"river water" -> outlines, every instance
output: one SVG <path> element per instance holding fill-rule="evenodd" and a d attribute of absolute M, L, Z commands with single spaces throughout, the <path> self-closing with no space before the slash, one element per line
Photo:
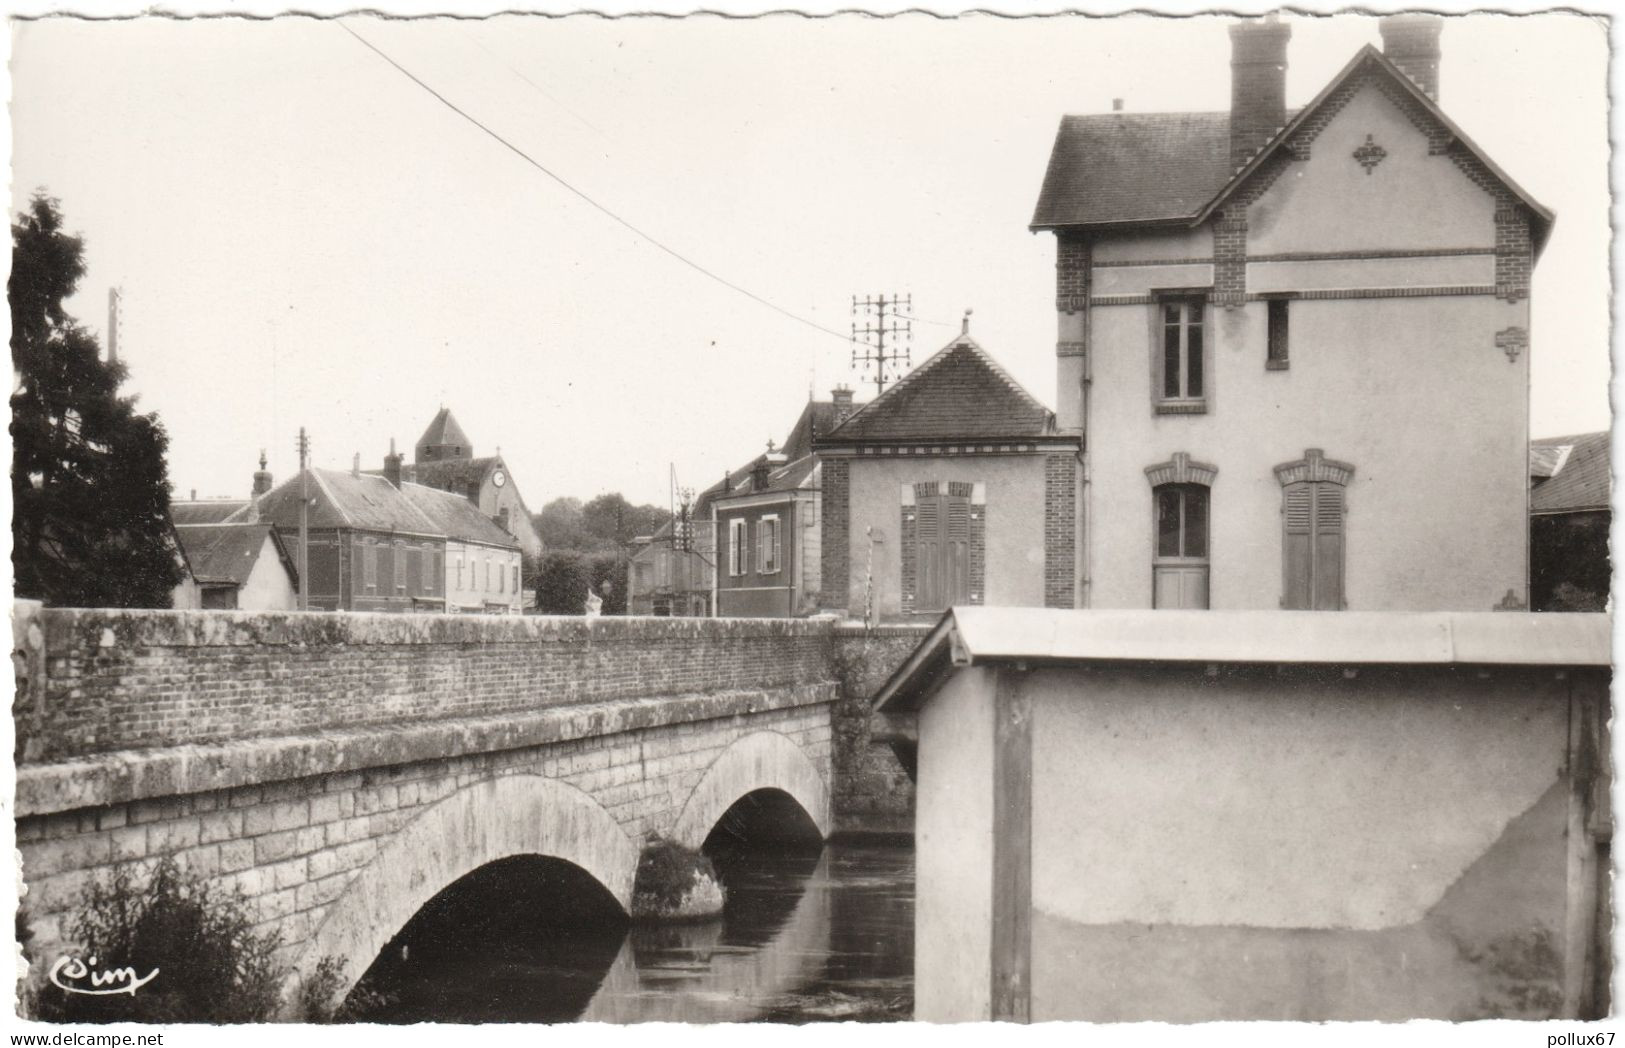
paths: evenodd
<path fill-rule="evenodd" d="M 471 876 L 424 908 L 383 953 L 350 996 L 349 1018 L 370 1022 L 745 1022 L 907 1021 L 912 1015 L 914 854 L 909 842 L 836 840 L 814 854 L 754 852 L 717 861 L 728 899 L 720 920 L 655 927 L 627 926 L 608 894 L 571 866 L 508 861 Z"/>

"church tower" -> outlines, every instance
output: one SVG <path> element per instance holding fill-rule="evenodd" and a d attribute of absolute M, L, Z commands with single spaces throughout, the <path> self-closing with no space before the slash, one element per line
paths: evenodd
<path fill-rule="evenodd" d="M 454 459 L 468 459 L 472 457 L 472 449 L 469 441 L 448 408 L 442 407 L 418 441 L 414 453 L 414 464 Z"/>

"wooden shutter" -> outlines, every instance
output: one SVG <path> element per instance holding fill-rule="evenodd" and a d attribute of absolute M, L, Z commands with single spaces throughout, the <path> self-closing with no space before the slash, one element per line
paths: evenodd
<path fill-rule="evenodd" d="M 945 496 L 945 533 L 942 551 L 945 606 L 968 603 L 970 590 L 969 579 L 969 500 L 963 496 Z"/>
<path fill-rule="evenodd" d="M 941 496 L 925 496 L 918 499 L 915 538 L 918 593 L 915 607 L 921 610 L 939 610 L 946 607 L 941 558 L 942 539 L 941 528 Z"/>
<path fill-rule="evenodd" d="M 1284 587 L 1283 608 L 1305 610 L 1313 607 L 1313 542 L 1314 494 L 1310 483 L 1301 482 L 1288 485 L 1285 490 L 1284 519 Z"/>
<path fill-rule="evenodd" d="M 1323 482 L 1315 484 L 1314 543 L 1314 609 L 1319 610 L 1341 610 L 1343 606 L 1343 490 L 1340 485 Z"/>

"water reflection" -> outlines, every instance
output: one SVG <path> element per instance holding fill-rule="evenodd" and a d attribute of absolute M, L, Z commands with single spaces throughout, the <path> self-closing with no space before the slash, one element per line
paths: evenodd
<path fill-rule="evenodd" d="M 910 843 L 833 842 L 817 854 L 749 853 L 716 856 L 728 899 L 722 919 L 691 924 L 628 928 L 617 912 L 607 917 L 600 908 L 608 893 L 583 891 L 585 874 L 563 863 L 532 858 L 491 874 L 496 864 L 466 878 L 425 908 L 383 954 L 351 996 L 355 1019 L 379 1022 L 557 1022 L 561 1021 L 644 1022 L 907 1020 L 912 1012 L 913 855 Z"/>

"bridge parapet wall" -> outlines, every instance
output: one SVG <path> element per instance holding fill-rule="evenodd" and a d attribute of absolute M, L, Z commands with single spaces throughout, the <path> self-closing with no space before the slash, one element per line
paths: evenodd
<path fill-rule="evenodd" d="M 114 752 L 437 720 L 492 717 L 644 697 L 774 689 L 828 679 L 828 624 L 797 620 L 517 617 L 196 611 L 40 610 L 19 604 L 17 644 L 24 673 L 15 708 L 18 763 L 52 762 Z"/>

